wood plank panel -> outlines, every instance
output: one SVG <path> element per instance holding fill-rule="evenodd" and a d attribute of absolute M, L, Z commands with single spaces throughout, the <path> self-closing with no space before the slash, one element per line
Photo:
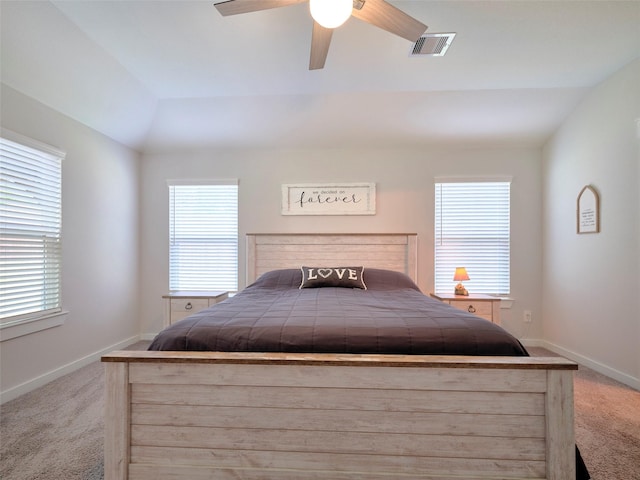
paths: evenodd
<path fill-rule="evenodd" d="M 542 370 L 520 370 L 433 368 L 371 367 L 296 365 L 239 365 L 189 364 L 173 363 L 169 364 L 143 363 L 135 363 L 130 366 L 131 383 L 148 383 L 180 385 L 185 384 L 280 386 L 299 387 L 396 389 L 468 391 L 544 392 L 546 388 L 546 372 Z"/>
<path fill-rule="evenodd" d="M 382 268 L 406 273 L 417 282 L 417 235 L 411 234 L 248 234 L 246 238 L 247 254 L 247 284 L 252 283 L 260 275 L 271 270 L 285 268 L 297 268 L 303 265 L 313 266 L 313 264 L 332 265 L 363 265 L 370 268 Z"/>
<path fill-rule="evenodd" d="M 450 475 L 433 475 L 409 474 L 398 477 L 385 472 L 371 472 L 363 473 L 359 471 L 349 472 L 288 470 L 234 469 L 227 469 L 172 466 L 131 465 L 131 480 L 228 480 L 360 480 L 386 480 L 402 478 L 402 480 L 460 480 L 460 477 L 454 477 Z M 466 480 L 505 480 L 504 476 L 489 477 L 474 474 L 462 478 Z M 525 477 L 515 477 L 508 480 L 543 480 L 539 477 L 527 476 Z"/>
<path fill-rule="evenodd" d="M 295 452 L 272 452 L 237 450 L 188 449 L 165 447 L 132 447 L 132 463 L 165 465 L 210 466 L 214 465 L 218 468 L 253 468 L 257 469 L 280 468 L 287 464 L 290 468 L 304 471 L 323 470 L 330 464 L 335 471 L 355 471 L 372 474 L 384 472 L 393 472 L 399 475 L 407 475 L 418 472 L 427 472 L 431 475 L 444 475 L 465 479 L 479 476 L 485 479 L 492 476 L 502 478 L 523 478 L 522 471 L 528 472 L 528 478 L 543 478 L 545 474 L 545 461 L 527 461 L 492 459 L 463 459 L 457 458 L 393 456 L 331 453 L 331 454 Z"/>
<path fill-rule="evenodd" d="M 301 249 L 294 245 L 287 248 L 275 248 L 275 246 L 268 245 L 255 256 L 255 270 L 262 273 L 283 268 L 299 268 L 303 266 L 365 266 L 365 272 L 367 268 L 380 268 L 406 273 L 408 261 L 406 249 L 401 245 L 395 245 L 382 249 L 378 246 L 343 245 L 338 252 L 334 246 L 313 246 L 312 250 Z"/>
<path fill-rule="evenodd" d="M 105 480 L 126 480 L 130 453 L 129 435 L 130 429 L 130 389 L 128 375 L 128 365 L 124 363 L 107 363 L 105 367 L 105 384 L 109 386 L 105 391 L 105 412 L 104 416 L 105 426 L 105 439 L 104 450 L 105 454 L 104 473 Z"/>
<path fill-rule="evenodd" d="M 544 393 L 474 392 L 403 390 L 402 395 L 393 390 L 359 389 L 356 396 L 352 390 L 338 389 L 320 389 L 308 387 L 276 387 L 182 385 L 177 389 L 155 384 L 132 384 L 132 403 L 183 405 L 237 406 L 246 407 L 280 407 L 314 409 L 352 409 L 378 411 L 435 412 L 522 415 L 544 415 L 545 397 Z"/>
<path fill-rule="evenodd" d="M 329 256 L 323 256 L 316 252 L 301 259 L 283 256 L 263 257 L 255 263 L 258 270 L 270 269 L 275 270 L 285 268 L 299 269 L 301 266 L 316 267 L 321 266 L 332 267 L 351 266 L 356 267 L 361 266 L 365 266 L 365 271 L 370 268 L 374 268 L 397 267 L 387 269 L 397 271 L 404 271 L 406 268 L 406 259 L 402 256 L 391 254 L 382 258 L 377 258 L 373 256 L 367 256 L 365 251 L 352 254 L 347 254 L 345 251 L 340 254 L 332 254 Z"/>
<path fill-rule="evenodd" d="M 565 387 L 571 383 L 573 363 L 542 362 L 552 371 L 548 372 L 543 365 L 524 358 L 501 362 L 488 359 L 487 368 L 475 368 L 479 360 L 469 359 L 474 368 L 455 368 L 467 365 L 463 358 L 439 360 L 430 357 L 428 368 L 352 366 L 370 364 L 368 357 L 344 364 L 305 363 L 306 355 L 288 364 L 288 356 L 266 357 L 267 364 L 208 363 L 208 358 L 194 357 L 195 365 L 183 364 L 179 357 L 154 372 L 169 373 L 172 381 L 164 385 L 133 385 L 130 399 L 143 400 L 165 389 L 166 398 L 156 398 L 153 404 L 132 404 L 132 422 L 159 423 L 160 425 L 132 425 L 130 478 L 563 478 L 573 467 L 573 444 L 565 440 L 572 433 L 572 423 L 565 425 L 567 418 L 563 412 L 571 401 L 572 390 Z M 512 389 L 514 386 L 536 387 L 533 393 L 503 393 L 510 397 L 503 405 L 506 409 L 523 400 L 534 410 L 531 416 L 500 415 L 498 412 L 486 415 L 463 413 L 474 409 L 482 395 L 485 402 L 500 400 L 503 388 Z M 107 361 L 116 364 L 130 364 L 130 381 L 138 367 L 159 367 L 153 358 L 143 364 L 114 357 Z M 232 408 L 238 399 L 260 397 L 260 402 L 271 406 L 261 408 Z M 445 415 L 430 412 L 435 406 L 425 401 L 426 396 L 445 406 L 458 403 Z M 185 385 L 173 381 L 184 372 L 182 381 L 192 381 L 192 376 L 181 370 L 196 368 L 195 378 L 206 384 Z M 319 404 L 307 409 L 302 399 L 292 401 L 277 392 L 317 400 Z M 529 420 L 535 421 L 531 433 L 535 437 L 516 438 Z M 165 466 L 151 466 L 152 456 L 166 456 Z M 325 397 L 339 407 L 318 409 Z M 446 464 L 467 466 L 468 472 L 446 469 Z M 242 381 L 259 385 L 225 385 L 221 381 Z M 386 388 L 397 376 L 404 386 Z M 392 459 L 404 457 L 398 472 Z M 284 382 L 283 388 L 258 384 Z M 306 380 L 311 383 L 302 387 L 289 384 Z M 491 387 L 487 391 L 476 393 L 477 386 Z M 181 469 L 177 458 L 190 460 Z M 340 401 L 351 402 L 352 409 L 345 409 Z M 228 402 L 219 408 L 206 402 Z M 393 409 L 394 405 L 402 405 L 408 412 Z M 452 385 L 464 386 L 463 390 L 451 390 Z M 372 462 L 383 462 L 367 471 Z M 297 401 L 303 403 L 297 409 L 291 405 Z M 555 456 L 552 467 L 546 459 Z M 346 382 L 349 388 L 335 387 Z M 547 446 L 554 437 L 554 447 Z M 186 400 L 202 407 L 189 405 Z"/>
<path fill-rule="evenodd" d="M 407 270 L 404 272 L 416 283 L 418 283 L 418 239 L 417 235 L 409 235 L 407 239 Z"/>
<path fill-rule="evenodd" d="M 192 448 L 307 452 L 361 454 L 374 453 L 380 455 L 394 455 L 521 460 L 545 461 L 545 442 L 543 438 L 511 438 L 476 436 L 438 435 L 394 434 L 381 435 L 374 433 L 314 431 L 306 432 L 283 430 L 236 429 L 230 428 L 153 426 L 144 425 L 131 425 L 131 446 L 179 447 Z"/>
<path fill-rule="evenodd" d="M 323 255 L 322 252 L 314 252 L 304 256 L 304 258 L 295 258 L 284 253 L 276 255 L 263 256 L 256 263 L 257 267 L 272 267 L 273 269 L 288 268 L 299 268 L 302 266 L 325 266 L 329 267 L 348 266 L 364 266 L 366 271 L 367 268 L 381 268 L 380 265 L 386 264 L 391 265 L 395 265 L 403 270 L 406 269 L 406 259 L 403 252 L 387 252 L 382 259 L 378 251 L 371 253 L 360 250 L 352 253 L 345 251 Z"/>
<path fill-rule="evenodd" d="M 545 418 L 540 416 L 504 415 L 487 415 L 467 414 L 361 411 L 355 410 L 319 410 L 279 408 L 223 407 L 137 404 L 132 407 L 132 424 L 141 425 L 160 425 L 255 429 L 313 430 L 320 429 L 335 432 L 377 432 L 385 434 L 416 434 L 447 435 L 454 431 L 456 435 L 475 435 L 516 438 L 520 437 L 541 438 L 545 436 Z"/>
<path fill-rule="evenodd" d="M 263 273 L 284 268 L 291 269 L 298 269 L 302 266 L 314 267 L 319 266 L 328 266 L 332 267 L 347 266 L 364 266 L 366 270 L 375 268 L 396 271 L 407 269 L 404 259 L 395 259 L 391 256 L 383 259 L 372 259 L 363 255 L 332 255 L 330 259 L 314 255 L 306 257 L 303 261 L 290 258 L 285 258 L 263 259 L 256 263 L 256 270 Z"/>
<path fill-rule="evenodd" d="M 547 373 L 548 377 L 547 408 L 546 416 L 547 426 L 547 464 L 548 470 L 547 474 L 548 480 L 557 480 L 575 478 L 575 451 L 573 447 L 575 443 L 574 421 L 573 384 L 573 372 L 553 371 Z"/>
<path fill-rule="evenodd" d="M 331 267 L 350 266 L 356 267 L 360 266 L 364 266 L 364 274 L 366 282 L 366 270 L 375 268 L 395 271 L 407 269 L 403 259 L 394 260 L 391 256 L 382 260 L 372 260 L 361 255 L 346 256 L 336 255 L 332 255 L 331 259 L 314 256 L 307 257 L 304 261 L 300 261 L 292 259 L 263 259 L 256 264 L 256 270 L 260 275 L 267 272 L 284 268 L 289 269 L 298 269 L 302 266 L 312 267 L 325 266 Z"/>
<path fill-rule="evenodd" d="M 259 234 L 253 233 L 246 236 L 253 237 L 257 245 L 286 245 L 290 244 L 301 245 L 320 245 L 324 244 L 337 245 L 346 245 L 350 244 L 361 245 L 367 244 L 380 245 L 407 244 L 410 237 L 415 237 L 417 234 L 411 233 L 368 234 L 370 233 L 354 234 L 331 234 L 315 233 L 293 234 Z"/>
<path fill-rule="evenodd" d="M 261 245 L 260 250 L 262 258 L 281 258 L 291 255 L 296 256 L 300 256 L 301 248 L 305 250 L 305 255 L 312 255 L 317 254 L 318 257 L 324 258 L 337 253 L 335 245 L 317 244 L 302 247 L 294 244 L 288 245 Z M 382 252 L 393 256 L 397 259 L 401 259 L 406 258 L 406 244 L 400 244 L 378 245 L 366 244 L 340 244 L 339 253 L 360 254 L 366 257 L 376 257 Z"/>

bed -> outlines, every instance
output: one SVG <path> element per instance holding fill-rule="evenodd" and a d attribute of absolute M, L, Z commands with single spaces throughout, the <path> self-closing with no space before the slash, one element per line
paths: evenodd
<path fill-rule="evenodd" d="M 502 328 L 424 296 L 414 288 L 417 272 L 417 236 L 410 234 L 376 235 L 265 235 L 247 237 L 247 279 L 252 285 L 233 298 L 175 324 L 157 335 L 149 352 L 121 351 L 106 355 L 105 479 L 398 479 L 576 479 L 573 415 L 573 362 L 560 358 L 533 358 Z M 323 280 L 317 269 L 363 283 L 365 288 L 319 287 L 314 282 Z M 437 329 L 437 341 L 422 338 L 424 323 Z M 273 326 L 286 312 L 292 331 Z M 357 319 L 345 323 L 337 313 L 345 310 Z M 309 306 L 315 303 L 328 311 L 316 311 Z M 318 319 L 331 318 L 331 329 Z"/>

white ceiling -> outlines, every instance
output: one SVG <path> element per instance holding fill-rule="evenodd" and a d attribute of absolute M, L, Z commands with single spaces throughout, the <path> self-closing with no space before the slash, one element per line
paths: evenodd
<path fill-rule="evenodd" d="M 640 1 L 590 1 L 582 0 L 512 1 L 400 0 L 389 2 L 428 25 L 431 33 L 456 32 L 456 38 L 444 57 L 409 58 L 410 42 L 353 18 L 335 31 L 324 70 L 308 71 L 312 21 L 306 4 L 222 18 L 210 1 L 91 1 L 87 0 L 21 1 L 1 0 L 2 82 L 19 91 L 133 148 L 150 151 L 208 146 L 294 148 L 360 146 L 408 146 L 447 142 L 483 143 L 512 142 L 541 145 L 591 88 L 640 55 Z"/>

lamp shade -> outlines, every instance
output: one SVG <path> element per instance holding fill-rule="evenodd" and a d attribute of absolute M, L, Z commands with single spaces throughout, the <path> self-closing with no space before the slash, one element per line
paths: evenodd
<path fill-rule="evenodd" d="M 335 28 L 343 24 L 351 15 L 353 4 L 353 0 L 311 0 L 309 1 L 311 15 L 317 23 L 326 28 Z"/>
<path fill-rule="evenodd" d="M 469 276 L 468 275 L 465 267 L 456 267 L 453 280 L 456 281 L 464 281 L 469 280 Z"/>

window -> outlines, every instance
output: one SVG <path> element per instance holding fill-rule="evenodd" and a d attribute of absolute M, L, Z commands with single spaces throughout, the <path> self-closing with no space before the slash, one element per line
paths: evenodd
<path fill-rule="evenodd" d="M 7 132 L 12 139 L 0 138 L 0 325 L 6 326 L 61 312 L 61 165 L 64 154 L 48 146 Z"/>
<path fill-rule="evenodd" d="M 507 295 L 510 293 L 510 181 L 488 181 L 476 182 L 446 181 L 438 180 L 435 187 L 435 292 L 453 292 L 457 282 L 452 281 L 456 267 L 466 267 L 470 279 L 463 284 L 472 293 Z"/>
<path fill-rule="evenodd" d="M 236 291 L 238 287 L 238 190 L 237 181 L 169 182 L 170 210 L 169 266 L 170 290 L 219 290 Z"/>

